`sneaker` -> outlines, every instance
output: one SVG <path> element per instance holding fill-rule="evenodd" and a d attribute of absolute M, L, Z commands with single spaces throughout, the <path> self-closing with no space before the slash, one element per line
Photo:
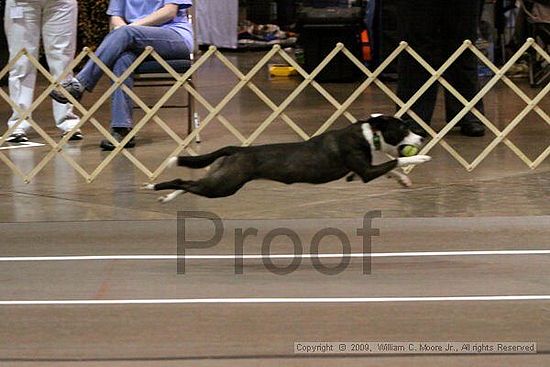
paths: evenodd
<path fill-rule="evenodd" d="M 26 134 L 23 132 L 14 132 L 16 133 L 12 133 L 6 140 L 6 142 L 13 143 L 19 143 L 28 142 L 28 138 Z"/>
<path fill-rule="evenodd" d="M 116 128 L 116 127 L 111 129 L 111 134 L 117 142 L 121 142 L 132 129 L 130 128 Z M 105 151 L 111 151 L 115 149 L 115 147 L 109 140 L 105 139 L 100 142 L 100 147 Z M 132 137 L 125 146 L 125 148 L 131 148 L 135 147 L 135 137 Z"/>
<path fill-rule="evenodd" d="M 83 85 L 75 78 L 70 79 L 72 80 L 65 81 L 60 84 L 60 86 L 70 93 L 76 100 L 80 100 L 85 89 Z M 57 90 L 53 90 L 49 94 L 51 98 L 60 103 L 65 104 L 70 103 L 66 96 Z"/>
<path fill-rule="evenodd" d="M 526 61 L 519 61 L 510 67 L 506 73 L 507 76 L 514 78 L 521 78 L 528 77 L 529 73 L 529 67 Z"/>
<path fill-rule="evenodd" d="M 483 124 L 481 122 L 475 121 L 468 121 L 460 124 L 460 131 L 462 135 L 470 137 L 479 137 L 484 136 L 485 132 L 485 128 Z"/>
<path fill-rule="evenodd" d="M 83 139 L 83 135 L 79 128 L 68 140 L 71 141 L 78 141 Z M 70 133 L 69 132 L 69 131 L 66 131 L 61 135 L 64 136 Z"/>

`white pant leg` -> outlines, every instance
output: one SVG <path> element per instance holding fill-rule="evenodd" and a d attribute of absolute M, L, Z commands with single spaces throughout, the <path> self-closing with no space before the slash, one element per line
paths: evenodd
<path fill-rule="evenodd" d="M 41 1 L 37 0 L 18 0 L 17 2 L 13 0 L 6 0 L 4 25 L 10 54 L 10 60 L 14 58 L 19 51 L 24 48 L 34 57 L 38 60 L 38 50 L 40 38 L 41 18 Z M 36 69 L 30 62 L 25 55 L 18 60 L 10 71 L 9 76 L 9 86 L 10 98 L 24 111 L 30 107 L 33 101 L 33 97 L 36 80 Z M 8 122 L 8 126 L 12 127 L 17 121 L 20 115 L 14 111 Z M 15 131 L 24 131 L 30 128 L 30 124 L 24 120 Z M 14 7 L 20 8 L 14 11 Z"/>
<path fill-rule="evenodd" d="M 45 0 L 43 12 L 42 39 L 43 37 L 44 48 L 51 74 L 56 78 L 60 76 L 74 57 L 76 46 L 77 22 L 77 17 L 78 9 L 76 0 Z M 73 106 L 70 104 L 61 104 L 52 100 L 53 112 L 56 126 L 63 131 L 67 131 L 73 128 L 81 120 L 73 112 Z"/>

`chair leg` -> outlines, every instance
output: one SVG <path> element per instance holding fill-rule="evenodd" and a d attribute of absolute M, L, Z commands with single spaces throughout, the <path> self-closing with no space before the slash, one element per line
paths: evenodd
<path fill-rule="evenodd" d="M 200 128 L 200 121 L 199 116 L 197 112 L 195 112 L 195 101 L 191 93 L 188 93 L 188 135 L 195 129 Z M 201 142 L 200 134 L 197 134 L 195 140 L 196 144 Z M 191 78 L 189 81 L 190 86 L 196 89 L 192 79 Z"/>
<path fill-rule="evenodd" d="M 188 125 L 187 127 L 187 131 L 188 135 L 192 133 L 193 127 L 193 122 L 194 104 L 194 100 L 190 92 L 187 92 L 187 112 L 188 110 L 187 119 Z M 192 82 L 190 78 L 189 83 L 193 88 L 194 86 Z"/>
<path fill-rule="evenodd" d="M 536 50 L 532 48 L 528 49 L 529 58 L 529 80 L 531 87 L 538 87 L 547 83 L 550 78 L 550 66 L 541 59 Z M 547 24 L 532 23 L 531 26 L 531 32 L 530 36 L 545 50 L 549 50 L 550 46 L 548 43 L 550 40 L 550 26 Z"/>
<path fill-rule="evenodd" d="M 193 128 L 196 129 L 200 127 L 200 118 L 197 112 L 194 113 L 193 122 Z M 201 143 L 201 139 L 200 134 L 197 134 L 195 139 L 196 143 Z"/>

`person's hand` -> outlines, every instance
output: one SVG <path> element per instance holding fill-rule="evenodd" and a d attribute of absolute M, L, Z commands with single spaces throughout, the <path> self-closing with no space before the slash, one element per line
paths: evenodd
<path fill-rule="evenodd" d="M 125 22 L 124 18 L 117 16 L 112 16 L 111 19 L 111 29 L 114 30 L 115 30 L 125 25 L 127 25 L 126 20 Z"/>

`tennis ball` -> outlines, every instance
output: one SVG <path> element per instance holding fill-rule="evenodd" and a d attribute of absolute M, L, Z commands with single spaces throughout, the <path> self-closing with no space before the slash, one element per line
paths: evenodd
<path fill-rule="evenodd" d="M 405 145 L 401 150 L 401 155 L 405 157 L 410 157 L 415 155 L 418 154 L 419 150 L 416 146 L 412 145 Z"/>

